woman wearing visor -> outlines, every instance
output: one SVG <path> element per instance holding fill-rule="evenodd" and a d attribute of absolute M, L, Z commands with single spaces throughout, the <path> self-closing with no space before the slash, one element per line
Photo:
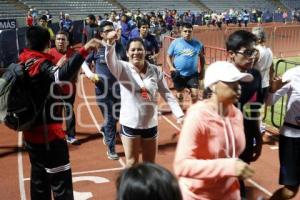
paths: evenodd
<path fill-rule="evenodd" d="M 253 75 L 240 72 L 233 64 L 223 61 L 219 61 L 210 65 L 206 72 L 204 80 L 204 86 L 206 91 L 211 94 L 202 101 L 199 101 L 190 107 L 187 113 L 180 135 L 175 156 L 174 169 L 175 173 L 178 177 L 184 200 L 205 200 L 220 199 L 236 200 L 240 199 L 239 183 L 238 178 L 243 179 L 249 178 L 254 173 L 248 164 L 238 159 L 245 147 L 245 139 L 242 114 L 240 110 L 233 105 L 237 103 L 241 93 L 240 82 L 249 82 L 253 80 Z"/>

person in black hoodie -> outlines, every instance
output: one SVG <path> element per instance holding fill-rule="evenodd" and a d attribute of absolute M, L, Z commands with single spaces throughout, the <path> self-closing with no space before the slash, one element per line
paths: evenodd
<path fill-rule="evenodd" d="M 69 158 L 69 154 L 64 132 L 62 126 L 62 114 L 60 106 L 53 106 L 58 100 L 53 86 L 55 82 L 71 80 L 78 72 L 82 63 L 87 55 L 89 50 L 99 48 L 101 41 L 97 39 L 92 39 L 87 43 L 65 63 L 59 61 L 56 65 L 51 62 L 52 56 L 46 53 L 44 53 L 49 46 L 50 42 L 50 35 L 47 29 L 37 26 L 33 26 L 27 29 L 26 36 L 28 47 L 23 50 L 19 57 L 19 62 L 28 68 L 29 79 L 28 84 L 32 87 L 33 95 L 33 99 L 39 107 L 43 107 L 40 111 L 36 121 L 31 129 L 23 132 L 24 136 L 25 146 L 28 151 L 31 164 L 31 176 L 30 180 L 31 190 L 31 200 L 51 200 L 51 190 L 55 200 L 74 200 L 72 183 L 71 168 Z M 56 66 L 62 65 L 61 68 Z"/>

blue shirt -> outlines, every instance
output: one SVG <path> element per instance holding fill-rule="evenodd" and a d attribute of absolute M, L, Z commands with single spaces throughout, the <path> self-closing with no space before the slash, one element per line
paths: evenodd
<path fill-rule="evenodd" d="M 73 25 L 73 21 L 69 19 L 66 19 L 62 21 L 62 28 L 64 31 L 69 32 L 69 31 Z"/>
<path fill-rule="evenodd" d="M 140 36 L 139 30 L 138 27 L 134 27 L 136 28 L 132 29 L 129 35 L 129 39 L 136 38 Z"/>
<path fill-rule="evenodd" d="M 174 57 L 173 63 L 176 70 L 180 72 L 180 75 L 185 76 L 190 76 L 196 73 L 198 73 L 198 56 L 202 50 L 203 46 L 202 43 L 198 42 L 198 41 L 193 39 L 190 41 L 188 41 L 182 38 L 178 38 L 173 41 L 169 47 L 168 51 L 168 55 Z"/>

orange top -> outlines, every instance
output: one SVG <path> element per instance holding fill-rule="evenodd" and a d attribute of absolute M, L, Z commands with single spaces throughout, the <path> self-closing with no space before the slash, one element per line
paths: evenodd
<path fill-rule="evenodd" d="M 190 107 L 180 134 L 175 156 L 174 169 L 175 173 L 179 178 L 179 183 L 183 193 L 184 200 L 205 200 L 240 199 L 239 183 L 237 177 L 235 177 L 235 159 L 241 154 L 245 147 L 245 139 L 242 113 L 233 105 L 229 107 L 229 112 L 226 117 L 222 117 L 215 111 L 211 109 L 205 101 L 194 104 Z"/>

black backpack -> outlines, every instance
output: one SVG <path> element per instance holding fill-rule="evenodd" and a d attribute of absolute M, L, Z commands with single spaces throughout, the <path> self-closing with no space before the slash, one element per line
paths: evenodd
<path fill-rule="evenodd" d="M 11 63 L 7 69 L 2 69 L 4 72 L 0 79 L 0 122 L 5 124 L 8 127 L 14 130 L 19 131 L 25 131 L 30 129 L 35 122 L 38 116 L 41 106 L 36 105 L 32 97 L 32 89 L 30 86 L 28 71 L 28 67 L 22 66 L 21 64 Z"/>

